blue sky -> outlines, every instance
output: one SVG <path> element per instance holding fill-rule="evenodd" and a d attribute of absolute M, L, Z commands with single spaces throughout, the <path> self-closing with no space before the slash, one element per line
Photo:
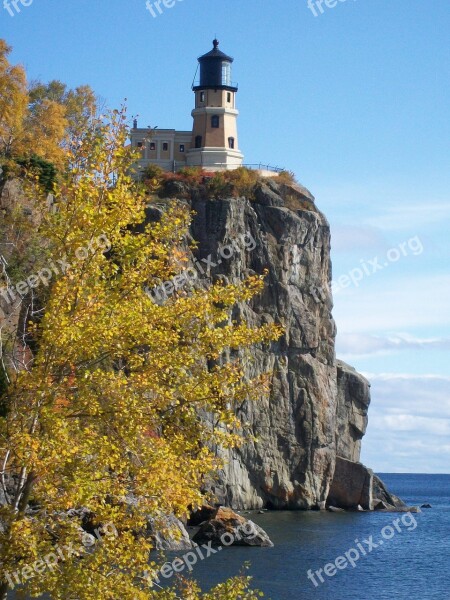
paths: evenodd
<path fill-rule="evenodd" d="M 0 35 L 14 46 L 13 61 L 24 63 L 31 78 L 64 80 L 71 86 L 89 83 L 110 107 L 120 105 L 126 97 L 131 114 L 139 114 L 140 125 L 190 129 L 193 96 L 190 87 L 196 68 L 196 57 L 210 49 L 212 37 L 218 35 L 223 50 L 235 57 L 233 80 L 239 81 L 240 145 L 248 162 L 262 162 L 289 168 L 311 191 L 332 225 L 336 320 L 338 328 L 338 354 L 371 378 L 373 394 L 369 430 L 363 446 L 363 460 L 378 471 L 449 472 L 450 446 L 450 235 L 450 116 L 450 6 L 447 0 L 341 0 L 315 17 L 304 0 L 178 0 L 154 19 L 142 0 L 64 0 L 34 0 L 12 17 L 0 6 Z M 350 274 L 357 284 L 339 285 Z"/>

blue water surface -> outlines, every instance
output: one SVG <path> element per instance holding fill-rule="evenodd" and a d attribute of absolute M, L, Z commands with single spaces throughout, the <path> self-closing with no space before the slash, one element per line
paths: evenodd
<path fill-rule="evenodd" d="M 266 530 L 275 544 L 274 548 L 228 548 L 196 564 L 192 574 L 205 589 L 237 573 L 245 562 L 251 561 L 249 573 L 254 577 L 253 586 L 264 592 L 266 598 L 274 600 L 363 600 L 370 598 L 381 600 L 450 600 L 450 475 L 380 474 L 389 489 L 411 505 L 431 504 L 432 508 L 410 517 L 399 514 L 383 513 L 273 512 L 262 515 L 252 513 L 251 518 Z M 322 573 L 323 583 L 316 577 L 317 588 L 307 577 L 308 570 L 314 572 L 343 555 L 352 548 L 358 550 L 356 540 L 367 550 L 370 545 L 361 541 L 370 537 L 379 546 L 357 560 L 354 568 L 350 566 L 330 577 Z M 392 523 L 396 519 L 400 519 L 396 526 Z M 418 525 L 414 527 L 413 517 Z"/>

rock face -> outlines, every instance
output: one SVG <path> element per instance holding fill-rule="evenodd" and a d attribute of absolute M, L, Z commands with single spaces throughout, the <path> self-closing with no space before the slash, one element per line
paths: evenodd
<path fill-rule="evenodd" d="M 334 476 L 327 501 L 330 506 L 357 510 L 359 505 L 365 510 L 373 510 L 373 472 L 360 463 L 350 461 L 338 456 L 336 459 L 336 464 Z"/>
<path fill-rule="evenodd" d="M 336 431 L 337 437 L 337 455 L 350 461 L 359 462 L 361 449 L 361 441 L 366 432 L 368 421 L 368 411 L 370 403 L 370 385 L 368 381 L 351 367 L 339 359 L 336 363 L 337 369 L 337 427 Z"/>
<path fill-rule="evenodd" d="M 226 460 L 225 468 L 216 481 L 210 482 L 207 487 L 215 494 L 217 503 L 240 509 L 324 509 L 327 504 L 346 508 L 357 503 L 365 507 L 376 501 L 395 507 L 395 499 L 370 472 L 359 464 L 361 440 L 365 432 L 370 399 L 368 382 L 349 366 L 335 359 L 335 326 L 332 316 L 330 241 L 330 230 L 327 220 L 317 208 L 310 193 L 303 186 L 282 184 L 269 179 L 259 185 L 252 198 L 211 199 L 205 186 L 190 187 L 180 182 L 169 182 L 160 202 L 149 205 L 148 220 L 157 220 L 167 199 L 176 197 L 187 203 L 194 212 L 191 235 L 199 243 L 191 262 L 198 274 L 196 285 L 205 285 L 218 279 L 231 283 L 268 270 L 264 291 L 249 303 L 237 306 L 232 319 L 245 319 L 250 325 L 257 326 L 270 322 L 281 323 L 285 329 L 285 335 L 269 349 L 257 348 L 246 366 L 247 376 L 252 377 L 267 371 L 272 371 L 271 392 L 268 398 L 251 398 L 239 407 L 238 417 L 255 438 L 233 452 L 216 451 Z M 0 324 L 14 334 L 20 322 L 21 307 L 8 305 L 0 299 Z M 0 209 L 8 211 L 15 195 L 20 205 L 20 191 L 12 183 L 0 191 Z M 161 538 L 158 542 L 162 548 L 166 542 Z M 24 212 L 31 208 L 24 204 Z"/>
<path fill-rule="evenodd" d="M 373 483 L 372 487 L 373 505 L 374 509 L 379 508 L 379 504 L 382 503 L 386 504 L 388 507 L 393 507 L 397 509 L 401 509 L 406 508 L 407 505 L 399 498 L 393 494 L 388 491 L 384 483 L 375 475 L 373 475 Z"/>
<path fill-rule="evenodd" d="M 228 508 L 220 507 L 215 513 L 213 517 L 202 525 L 193 538 L 193 542 L 199 544 L 210 543 L 217 546 L 247 546 L 272 547 L 273 544 L 264 530 L 252 521 L 245 519 Z"/>
<path fill-rule="evenodd" d="M 313 196 L 303 186 L 281 184 L 269 179 L 258 187 L 252 199 L 232 198 L 212 201 L 203 189 L 189 190 L 178 183 L 168 194 L 186 199 L 194 213 L 191 235 L 199 243 L 192 262 L 207 267 L 200 278 L 203 283 L 220 279 L 226 283 L 241 280 L 250 274 L 268 272 L 264 292 L 247 305 L 239 305 L 233 318 L 243 318 L 254 327 L 269 322 L 283 323 L 286 335 L 268 351 L 256 349 L 246 368 L 249 378 L 268 370 L 273 371 L 270 397 L 262 399 L 254 398 L 240 406 L 239 416 L 257 439 L 232 452 L 217 451 L 227 463 L 219 478 L 207 487 L 214 492 L 218 503 L 238 509 L 324 509 L 332 486 L 336 506 L 373 508 L 373 499 L 383 495 L 374 493 L 374 474 L 359 464 L 362 437 L 366 432 L 370 393 L 370 383 L 351 367 L 335 359 L 335 326 L 332 316 L 330 241 L 330 230 L 327 220 L 315 205 Z M 222 251 L 227 246 L 228 254 Z"/>
<path fill-rule="evenodd" d="M 330 230 L 327 220 L 317 209 L 309 192 L 302 187 L 281 185 L 270 180 L 260 186 L 253 201 L 243 198 L 211 200 L 199 193 L 193 194 L 190 203 L 195 214 L 192 226 L 192 237 L 198 242 L 197 261 L 210 259 L 214 264 L 210 270 L 210 278 L 231 282 L 242 279 L 250 274 L 268 272 L 265 290 L 248 305 L 239 306 L 233 318 L 243 317 L 253 326 L 275 321 L 284 325 L 286 332 L 283 338 L 268 351 L 256 350 L 247 370 L 249 377 L 273 369 L 272 391 L 268 399 L 253 398 L 242 406 L 239 413 L 242 422 L 248 423 L 257 440 L 226 456 L 227 465 L 218 482 L 211 485 L 219 503 L 239 509 L 268 508 L 306 509 L 313 507 L 324 508 L 334 470 L 336 452 L 337 374 L 334 353 L 335 326 L 331 314 L 332 302 L 329 289 L 331 275 L 330 252 Z M 231 245 L 233 249 L 230 259 L 221 258 L 220 248 Z"/>

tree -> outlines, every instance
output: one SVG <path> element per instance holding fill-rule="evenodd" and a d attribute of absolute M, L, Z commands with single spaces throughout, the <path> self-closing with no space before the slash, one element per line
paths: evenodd
<path fill-rule="evenodd" d="M 73 90 L 68 89 L 64 83 L 55 80 L 47 84 L 35 82 L 28 86 L 25 72 L 22 66 L 11 66 L 8 59 L 11 49 L 4 40 L 0 40 L 0 154 L 8 160 L 18 158 L 26 159 L 34 155 L 51 162 L 60 169 L 64 169 L 65 150 L 71 143 L 79 141 L 97 110 L 97 100 L 90 86 L 80 86 Z"/>
<path fill-rule="evenodd" d="M 24 126 L 25 132 L 23 136 L 22 143 L 19 152 L 27 156 L 32 148 L 33 153 L 55 164 L 60 168 L 64 168 L 65 153 L 61 144 L 65 136 L 68 125 L 66 117 L 66 108 L 62 105 L 54 101 L 45 98 L 42 102 L 36 104 L 30 108 L 24 120 Z"/>
<path fill-rule="evenodd" d="M 11 49 L 4 40 L 0 39 L 0 154 L 10 157 L 14 153 L 15 145 L 22 140 L 24 119 L 27 112 L 28 100 L 28 96 L 25 71 L 22 66 L 10 66 L 8 59 Z"/>
<path fill-rule="evenodd" d="M 80 86 L 73 90 L 68 89 L 66 84 L 57 80 L 53 80 L 47 84 L 40 82 L 33 82 L 30 86 L 30 112 L 38 114 L 40 109 L 45 102 L 51 102 L 64 107 L 65 111 L 65 118 L 67 120 L 63 142 L 64 146 L 83 136 L 91 121 L 96 115 L 98 107 L 98 102 L 95 94 L 89 86 Z"/>
<path fill-rule="evenodd" d="M 157 223 L 145 224 L 146 195 L 126 174 L 136 157 L 126 146 L 125 112 L 114 111 L 111 123 L 95 122 L 67 159 L 72 169 L 56 191 L 57 211 L 45 212 L 39 231 L 48 250 L 48 271 L 53 275 L 41 320 L 27 323 L 27 344 L 32 357 L 21 371 L 8 374 L 11 381 L 4 398 L 5 416 L 0 416 L 1 483 L 8 503 L 1 508 L 0 560 L 3 573 L 3 598 L 16 573 L 29 595 L 49 594 L 52 598 L 165 599 L 177 598 L 175 590 L 162 591 L 151 584 L 159 565 L 148 560 L 152 542 L 144 536 L 148 515 L 185 514 L 188 506 L 202 503 L 201 480 L 221 466 L 210 448 L 216 443 L 228 447 L 241 442 L 234 407 L 245 398 L 254 398 L 267 391 L 267 376 L 247 382 L 238 363 L 225 359 L 229 350 L 247 350 L 280 337 L 280 328 L 268 325 L 257 329 L 230 320 L 234 304 L 247 301 L 263 288 L 262 278 L 256 276 L 236 285 L 214 284 L 209 290 L 179 291 L 164 303 L 154 303 L 144 289 L 174 277 L 189 225 L 189 213 L 175 202 Z M 248 590 L 248 580 L 242 576 L 223 585 L 204 597 L 193 583 L 184 584 L 184 598 L 253 599 L 258 595 Z M 69 512 L 83 507 L 91 531 L 112 524 L 117 535 L 104 537 L 89 550 L 81 550 L 80 521 Z M 56 552 L 56 547 L 79 549 L 50 569 L 39 563 L 40 573 L 35 567 L 37 561 Z"/>

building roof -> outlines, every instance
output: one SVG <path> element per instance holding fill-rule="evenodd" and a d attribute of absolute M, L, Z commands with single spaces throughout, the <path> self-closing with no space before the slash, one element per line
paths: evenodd
<path fill-rule="evenodd" d="M 198 60 L 201 61 L 211 59 L 219 59 L 228 61 L 232 62 L 235 60 L 218 49 L 219 42 L 216 38 L 213 42 L 213 49 L 209 52 L 201 56 Z"/>

